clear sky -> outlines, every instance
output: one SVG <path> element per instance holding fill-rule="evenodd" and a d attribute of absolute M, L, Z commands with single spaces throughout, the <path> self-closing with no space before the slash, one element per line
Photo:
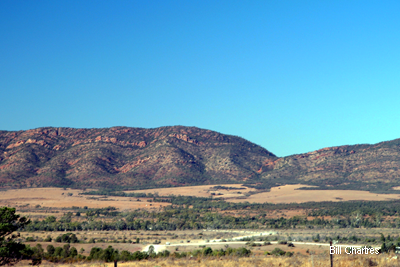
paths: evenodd
<path fill-rule="evenodd" d="M 0 130 L 23 130 L 47 126 L 84 128 L 122 126 L 151 128 L 176 125 L 195 126 L 242 137 L 264 147 L 279 156 L 302 153 L 330 146 L 386 141 L 400 137 L 400 1 L 319 1 L 191 1 L 150 0 L 126 1 L 37 1 L 1 0 L 0 5 Z"/>

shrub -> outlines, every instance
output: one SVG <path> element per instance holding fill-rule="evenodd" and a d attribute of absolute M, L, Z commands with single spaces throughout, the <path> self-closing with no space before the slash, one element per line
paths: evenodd
<path fill-rule="evenodd" d="M 55 252 L 55 247 L 52 245 L 48 245 L 46 249 L 48 254 L 51 255 L 53 255 Z"/>
<path fill-rule="evenodd" d="M 78 243 L 79 241 L 75 234 L 71 233 L 67 233 L 56 237 L 55 241 L 61 243 L 59 242 L 70 243 Z"/>
<path fill-rule="evenodd" d="M 212 254 L 213 252 L 213 250 L 209 247 L 207 247 L 203 249 L 203 254 L 202 252 L 203 256 L 208 256 Z"/>
<path fill-rule="evenodd" d="M 78 254 L 77 249 L 74 247 L 73 246 L 70 250 L 70 255 L 69 256 L 73 258 L 77 256 Z"/>
<path fill-rule="evenodd" d="M 275 248 L 271 253 L 273 255 L 277 256 L 281 256 L 285 255 L 286 252 L 279 248 Z"/>
<path fill-rule="evenodd" d="M 62 252 L 63 254 L 63 249 L 60 247 L 56 247 L 53 255 L 56 256 L 60 256 L 61 257 Z"/>
<path fill-rule="evenodd" d="M 249 256 L 251 253 L 251 251 L 243 247 L 239 248 L 236 250 L 235 255 L 241 257 L 245 256 Z"/>

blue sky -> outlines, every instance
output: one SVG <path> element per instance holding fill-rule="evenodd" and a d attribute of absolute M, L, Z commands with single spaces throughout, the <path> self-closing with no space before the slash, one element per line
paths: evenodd
<path fill-rule="evenodd" d="M 400 138 L 400 1 L 156 1 L 35 1 L 1 0 L 0 5 L 0 77 L 1 103 L 0 130 L 23 130 L 47 126 L 84 128 L 122 126 L 150 128 L 175 125 L 195 126 L 242 137 L 262 146 L 279 156 L 302 153 L 330 146 L 377 142 Z"/>

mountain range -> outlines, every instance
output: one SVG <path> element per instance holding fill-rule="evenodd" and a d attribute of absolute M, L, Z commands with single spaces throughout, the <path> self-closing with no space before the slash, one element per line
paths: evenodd
<path fill-rule="evenodd" d="M 345 189 L 354 188 L 368 190 L 387 190 L 400 183 L 400 139 L 371 145 L 365 144 L 323 148 L 312 152 L 284 157 L 278 157 L 269 151 L 240 137 L 222 134 L 214 131 L 194 127 L 172 126 L 150 129 L 121 127 L 86 129 L 45 127 L 24 131 L 0 131 L 0 188 L 15 188 L 56 186 L 82 188 L 141 188 L 209 184 L 243 183 L 253 187 L 266 188 L 276 185 L 299 183 L 317 185 L 321 188 L 338 188 Z"/>

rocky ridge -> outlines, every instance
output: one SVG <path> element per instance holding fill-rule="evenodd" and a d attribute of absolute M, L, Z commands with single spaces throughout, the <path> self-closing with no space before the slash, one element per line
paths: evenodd
<path fill-rule="evenodd" d="M 98 129 L 83 129 L 46 127 L 25 131 L 0 131 L 0 188 L 11 188 L 57 186 L 88 187 L 108 188 L 117 187 L 125 188 L 158 187 L 186 185 L 229 183 L 245 183 L 267 187 L 274 184 L 295 183 L 315 184 L 324 187 L 341 187 L 345 189 L 352 185 L 368 190 L 369 186 L 378 184 L 400 185 L 400 139 L 370 145 L 366 144 L 325 148 L 312 152 L 279 158 L 267 150 L 242 138 L 194 127 L 175 126 L 151 129 L 120 127 Z"/>
<path fill-rule="evenodd" d="M 63 186 L 111 187 L 116 186 L 130 187 L 151 186 L 166 186 L 216 183 L 224 181 L 239 182 L 258 176 L 257 172 L 264 162 L 278 158 L 265 149 L 249 142 L 240 137 L 225 135 L 215 132 L 192 127 L 175 126 L 152 129 L 118 127 L 99 129 L 82 129 L 45 127 L 26 131 L 10 132 L 4 131 L 0 132 L 0 183 L 2 187 Z"/>

